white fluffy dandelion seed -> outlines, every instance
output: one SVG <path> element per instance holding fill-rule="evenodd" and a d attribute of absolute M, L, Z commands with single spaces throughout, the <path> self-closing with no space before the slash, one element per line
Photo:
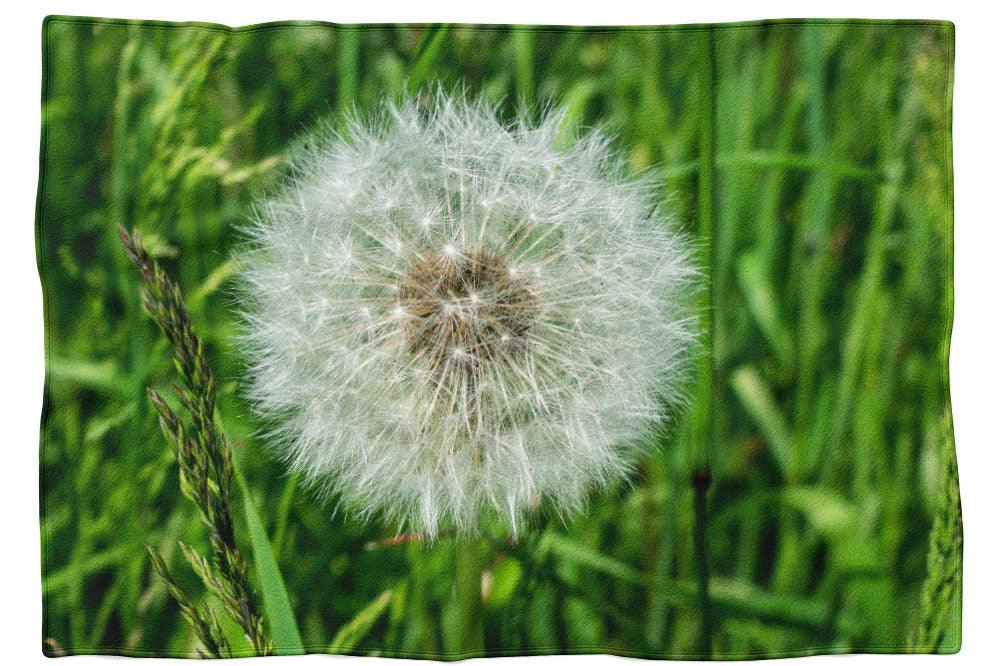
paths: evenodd
<path fill-rule="evenodd" d="M 250 362 L 250 393 L 259 411 L 276 422 L 275 446 L 294 471 L 361 514 L 379 514 L 403 530 L 476 532 L 494 516 L 516 532 L 527 510 L 542 500 L 561 512 L 577 510 L 594 488 L 626 475 L 672 404 L 679 402 L 683 368 L 694 339 L 686 294 L 694 273 L 686 245 L 668 230 L 650 183 L 630 179 L 603 135 L 594 131 L 567 146 L 559 140 L 562 115 L 552 112 L 540 122 L 500 123 L 491 107 L 438 94 L 425 109 L 414 101 L 388 107 L 375 121 L 356 121 L 339 133 L 325 128 L 312 136 L 281 193 L 262 205 L 244 256 L 242 303 L 247 323 L 245 343 Z"/>

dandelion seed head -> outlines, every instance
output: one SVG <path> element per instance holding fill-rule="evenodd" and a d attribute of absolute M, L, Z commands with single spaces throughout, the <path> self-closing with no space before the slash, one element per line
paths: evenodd
<path fill-rule="evenodd" d="M 244 268 L 239 296 L 245 324 L 242 342 L 248 361 L 248 391 L 258 412 L 274 424 L 273 447 L 314 488 L 364 516 L 380 516 L 401 531 L 477 533 L 490 521 L 501 521 L 514 533 L 541 502 L 564 514 L 581 509 L 594 490 L 626 476 L 683 395 L 684 380 L 695 337 L 689 298 L 695 275 L 688 245 L 672 231 L 651 183 L 631 176 L 603 133 L 591 132 L 566 145 L 560 112 L 549 112 L 539 121 L 500 122 L 491 106 L 438 93 L 427 105 L 408 100 L 369 119 L 351 121 L 343 130 L 317 129 L 280 191 L 259 207 L 240 260 Z"/>

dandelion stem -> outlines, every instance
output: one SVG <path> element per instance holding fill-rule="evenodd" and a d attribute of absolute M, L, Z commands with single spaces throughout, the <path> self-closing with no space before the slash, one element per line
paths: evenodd
<path fill-rule="evenodd" d="M 455 540 L 455 579 L 458 620 L 455 625 L 457 635 L 454 643 L 463 657 L 482 656 L 484 652 L 484 609 L 482 595 L 482 580 L 483 566 L 482 543 L 479 539 L 459 539 Z"/>

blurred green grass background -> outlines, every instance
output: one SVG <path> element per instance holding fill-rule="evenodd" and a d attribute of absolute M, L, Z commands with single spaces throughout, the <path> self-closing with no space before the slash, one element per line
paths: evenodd
<path fill-rule="evenodd" d="M 353 521 L 305 494 L 253 437 L 258 427 L 242 396 L 228 281 L 236 268 L 227 254 L 256 197 L 274 187 L 310 125 L 439 82 L 488 97 L 511 115 L 519 101 L 565 105 L 574 126 L 608 128 L 636 171 L 654 169 L 678 224 L 699 237 L 706 264 L 706 354 L 693 407 L 628 483 L 595 497 L 588 510 L 567 523 L 542 518 L 520 543 L 496 541 L 484 576 L 488 654 L 609 651 L 634 656 L 696 657 L 699 616 L 692 543 L 691 451 L 705 451 L 713 472 L 707 533 L 713 612 L 712 651 L 716 657 L 784 656 L 822 651 L 956 651 L 960 641 L 960 525 L 947 381 L 952 249 L 950 106 L 954 27 L 946 23 L 790 22 L 654 29 L 508 29 L 504 27 L 273 25 L 227 31 L 215 26 L 50 18 L 44 27 L 43 168 L 39 192 L 38 253 L 45 298 L 47 375 L 41 449 L 44 627 L 48 653 L 192 654 L 193 634 L 150 566 L 143 543 L 160 547 L 187 590 L 200 585 L 181 565 L 176 541 L 203 547 L 204 531 L 177 487 L 176 464 L 145 398 L 145 386 L 168 387 L 174 380 L 170 350 L 139 307 L 138 285 L 114 234 L 117 223 L 141 229 L 151 251 L 179 281 L 220 382 L 219 411 L 272 544 L 307 648 L 384 655 L 455 654 L 452 549 L 393 537 L 383 526 Z"/>

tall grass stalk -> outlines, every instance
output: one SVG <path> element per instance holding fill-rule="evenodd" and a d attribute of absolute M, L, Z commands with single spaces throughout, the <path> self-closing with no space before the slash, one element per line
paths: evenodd
<path fill-rule="evenodd" d="M 961 567 L 963 542 L 961 509 L 959 493 L 957 462 L 951 437 L 942 435 L 945 468 L 941 484 L 941 494 L 930 537 L 927 560 L 927 573 L 922 592 L 920 616 L 916 634 L 915 647 L 923 651 L 938 651 L 951 635 L 957 635 L 960 630 L 961 618 Z M 944 428 L 950 436 L 951 430 L 950 419 L 946 419 Z"/>
<path fill-rule="evenodd" d="M 138 270 L 143 281 L 142 307 L 168 338 L 175 350 L 175 365 L 182 381 L 174 390 L 189 420 L 184 420 L 157 391 L 147 388 L 148 398 L 158 413 L 162 431 L 177 453 L 181 489 L 185 496 L 195 505 L 208 532 L 212 550 L 211 560 L 181 542 L 182 552 L 207 589 L 216 596 L 243 631 L 255 654 L 266 655 L 273 651 L 266 633 L 257 594 L 250 582 L 249 568 L 236 542 L 230 500 L 234 471 L 231 451 L 224 436 L 215 426 L 216 383 L 205 359 L 203 343 L 193 331 L 188 313 L 179 289 L 145 250 L 138 230 L 131 234 L 119 226 L 119 235 L 130 261 Z M 153 547 L 148 547 L 154 567 L 192 625 L 207 654 L 214 657 L 229 656 L 230 650 L 208 605 L 193 602 L 174 581 L 163 559 Z"/>

